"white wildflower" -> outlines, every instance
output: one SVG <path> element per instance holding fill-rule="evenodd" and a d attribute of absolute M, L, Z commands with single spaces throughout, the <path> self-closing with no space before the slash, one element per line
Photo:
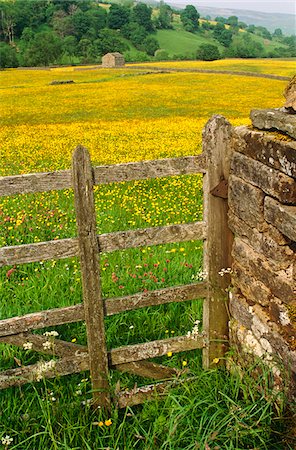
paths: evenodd
<path fill-rule="evenodd" d="M 56 397 L 55 397 L 53 392 L 51 392 L 49 393 L 50 397 L 50 399 L 53 403 L 54 402 L 57 400 Z"/>
<path fill-rule="evenodd" d="M 1 441 L 2 445 L 7 446 L 8 446 L 13 442 L 13 438 L 8 435 L 7 435 L 3 437 L 2 436 Z"/>
<path fill-rule="evenodd" d="M 53 347 L 53 343 L 49 341 L 47 341 L 42 344 L 42 345 L 44 349 L 44 350 L 48 350 L 52 348 Z"/>
<path fill-rule="evenodd" d="M 55 360 L 51 360 L 47 362 L 41 361 L 37 363 L 37 367 L 35 371 L 35 375 L 36 381 L 40 381 L 42 379 L 46 372 L 53 370 L 55 368 L 56 362 Z"/>
<path fill-rule="evenodd" d="M 227 274 L 231 274 L 233 272 L 231 268 L 229 267 L 227 268 L 223 268 L 218 272 L 221 277 L 222 277 Z"/>
<path fill-rule="evenodd" d="M 33 343 L 31 342 L 27 342 L 23 343 L 23 348 L 26 350 L 31 350 L 33 346 Z"/>
<path fill-rule="evenodd" d="M 195 274 L 195 275 L 193 274 L 191 278 L 194 280 L 199 281 L 204 281 L 207 277 L 208 273 L 204 271 L 200 271 Z"/>
<path fill-rule="evenodd" d="M 60 334 L 56 331 L 54 330 L 52 331 L 47 331 L 44 333 L 42 334 L 47 337 L 53 336 L 51 337 L 56 337 Z"/>
<path fill-rule="evenodd" d="M 193 339 L 199 336 L 199 328 L 200 320 L 196 320 L 194 323 L 194 325 L 191 331 L 188 331 L 186 335 L 187 337 Z"/>

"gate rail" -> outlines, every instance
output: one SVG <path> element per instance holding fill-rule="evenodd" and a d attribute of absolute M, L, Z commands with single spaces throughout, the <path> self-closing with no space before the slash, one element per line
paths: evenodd
<path fill-rule="evenodd" d="M 109 367 L 158 380 L 170 379 L 177 374 L 176 370 L 145 360 L 167 354 L 203 348 L 203 364 L 206 369 L 224 355 L 228 336 L 227 296 L 228 276 L 221 278 L 217 272 L 231 265 L 230 251 L 232 239 L 227 223 L 227 182 L 229 171 L 231 125 L 222 116 L 214 116 L 205 127 L 203 151 L 201 155 L 132 163 L 100 166 L 92 168 L 88 152 L 84 147 L 78 146 L 73 153 L 72 170 L 11 176 L 0 178 L 0 192 L 2 196 L 66 189 L 73 187 L 75 204 L 78 237 L 51 241 L 0 248 L 0 266 L 11 265 L 80 256 L 83 296 L 83 303 L 72 306 L 42 311 L 0 321 L 0 342 L 21 346 L 28 341 L 32 342 L 36 351 L 52 354 L 52 350 L 43 348 L 46 337 L 30 333 L 33 330 L 73 322 L 85 320 L 87 332 L 87 347 L 55 339 L 55 356 L 59 358 L 42 367 L 42 375 L 49 378 L 89 370 L 92 382 L 94 405 L 109 408 L 111 399 L 108 378 Z M 117 182 L 190 174 L 202 173 L 204 178 L 204 220 L 199 222 L 131 230 L 97 235 L 93 191 L 94 185 Z M 116 298 L 102 299 L 100 286 L 99 253 L 130 248 L 199 239 L 204 241 L 204 270 L 208 275 L 204 282 L 168 288 Z M 182 302 L 204 297 L 203 332 L 193 337 L 182 336 L 117 348 L 107 352 L 105 338 L 104 317 L 129 310 L 172 302 Z M 0 372 L 0 389 L 23 384 L 38 379 L 41 370 L 38 364 L 11 369 Z M 157 383 L 128 392 L 117 393 L 117 403 L 122 407 L 140 403 L 157 391 L 161 392 L 166 388 L 166 383 Z"/>

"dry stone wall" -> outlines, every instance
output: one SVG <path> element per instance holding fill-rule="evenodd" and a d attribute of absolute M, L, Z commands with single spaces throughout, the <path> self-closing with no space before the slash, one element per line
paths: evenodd
<path fill-rule="evenodd" d="M 251 112 L 253 127 L 235 127 L 232 134 L 233 152 L 228 196 L 229 206 L 229 226 L 234 234 L 234 242 L 232 250 L 233 264 L 232 282 L 233 288 L 230 293 L 230 311 L 231 315 L 230 328 L 231 342 L 238 345 L 243 355 L 256 356 L 266 361 L 273 369 L 276 382 L 281 383 L 284 374 L 289 374 L 290 392 L 295 393 L 296 361 L 296 199 L 296 115 L 280 110 L 267 110 Z"/>

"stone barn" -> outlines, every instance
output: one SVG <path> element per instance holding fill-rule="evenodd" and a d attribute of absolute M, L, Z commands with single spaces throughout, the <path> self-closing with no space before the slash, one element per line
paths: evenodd
<path fill-rule="evenodd" d="M 125 64 L 124 56 L 120 53 L 119 52 L 116 52 L 112 53 L 108 53 L 102 57 L 102 67 L 111 68 L 123 67 Z"/>

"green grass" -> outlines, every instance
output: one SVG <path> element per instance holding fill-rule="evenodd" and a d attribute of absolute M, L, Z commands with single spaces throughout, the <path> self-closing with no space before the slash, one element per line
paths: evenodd
<path fill-rule="evenodd" d="M 0 424 L 0 437 L 8 435 L 14 439 L 10 449 L 72 449 L 149 450 L 160 449 L 181 450 L 217 448 L 222 449 L 291 449 L 281 442 L 280 434 L 283 430 L 283 398 L 281 393 L 275 394 L 268 385 L 272 374 L 262 367 L 256 380 L 251 379 L 252 367 L 242 380 L 238 374 L 230 374 L 224 370 L 202 371 L 201 350 L 154 358 L 155 362 L 181 369 L 186 367 L 187 372 L 180 376 L 181 386 L 172 386 L 163 398 L 159 397 L 140 406 L 118 411 L 114 406 L 109 418 L 87 406 L 91 395 L 91 387 L 88 372 L 26 385 L 1 391 L 0 400 L 1 419 Z M 176 181 L 154 180 L 99 187 L 95 193 L 98 226 L 101 232 L 148 226 L 172 222 L 201 220 L 201 197 L 199 177 L 178 177 L 178 191 L 175 185 Z M 189 241 L 184 243 L 153 246 L 101 254 L 102 293 L 104 297 L 115 297 L 158 288 L 197 281 L 202 267 L 202 242 Z M 82 301 L 79 263 L 76 258 L 20 265 L 7 277 L 8 266 L 2 270 L 0 276 L 1 318 L 14 316 L 45 309 L 76 304 Z M 2 244 L 21 243 L 51 239 L 58 233 L 59 238 L 76 235 L 72 191 L 12 197 L 2 205 Z M 116 347 L 186 334 L 202 316 L 202 301 L 198 299 L 189 302 L 163 305 L 122 313 L 105 319 L 108 350 Z M 1 344 L 1 369 L 33 364 L 40 360 L 48 361 L 52 356 Z M 61 339 L 84 345 L 87 341 L 84 322 L 54 327 Z M 112 393 L 117 386 L 124 390 L 147 384 L 153 381 L 111 370 L 110 381 Z M 28 216 L 18 225 L 7 218 L 20 217 L 25 210 Z M 111 418 L 111 426 L 98 426 L 99 422 Z M 164 204 L 161 195 L 165 191 L 167 196 Z M 46 328 L 35 332 L 44 333 Z M 175 192 L 184 192 L 179 197 Z M 138 215 L 134 210 L 137 205 Z"/>
<path fill-rule="evenodd" d="M 156 37 L 159 43 L 161 49 L 167 50 L 169 57 L 173 57 L 176 55 L 182 55 L 188 57 L 186 58 L 195 59 L 196 57 L 196 53 L 199 46 L 203 44 L 209 44 L 216 45 L 220 49 L 224 48 L 215 40 L 207 37 L 203 35 L 195 34 L 181 30 L 157 30 Z"/>
<path fill-rule="evenodd" d="M 11 389 L 4 391 L 1 396 L 1 415 L 0 434 L 7 434 L 14 439 L 10 449 L 59 449 L 124 450 L 137 449 L 148 450 L 161 449 L 165 450 L 224 449 L 241 450 L 245 449 L 292 450 L 293 446 L 282 442 L 278 433 L 284 430 L 282 421 L 279 421 L 282 412 L 280 407 L 274 409 L 274 402 L 277 396 L 280 405 L 280 395 L 272 394 L 268 387 L 268 373 L 263 371 L 261 377 L 255 381 L 250 374 L 255 367 L 251 367 L 242 380 L 238 374 L 230 375 L 222 370 L 203 371 L 192 367 L 190 376 L 182 378 L 179 386 L 170 388 L 164 398 L 157 397 L 141 406 L 120 410 L 113 409 L 110 415 L 105 415 L 90 408 L 85 400 L 91 395 L 88 374 L 73 375 L 68 377 L 66 382 L 62 379 L 40 382 L 34 386 L 29 385 L 15 391 Z M 269 396 L 268 401 L 257 388 L 257 383 L 264 387 Z M 100 426 L 97 424 L 111 418 L 112 424 Z"/>

